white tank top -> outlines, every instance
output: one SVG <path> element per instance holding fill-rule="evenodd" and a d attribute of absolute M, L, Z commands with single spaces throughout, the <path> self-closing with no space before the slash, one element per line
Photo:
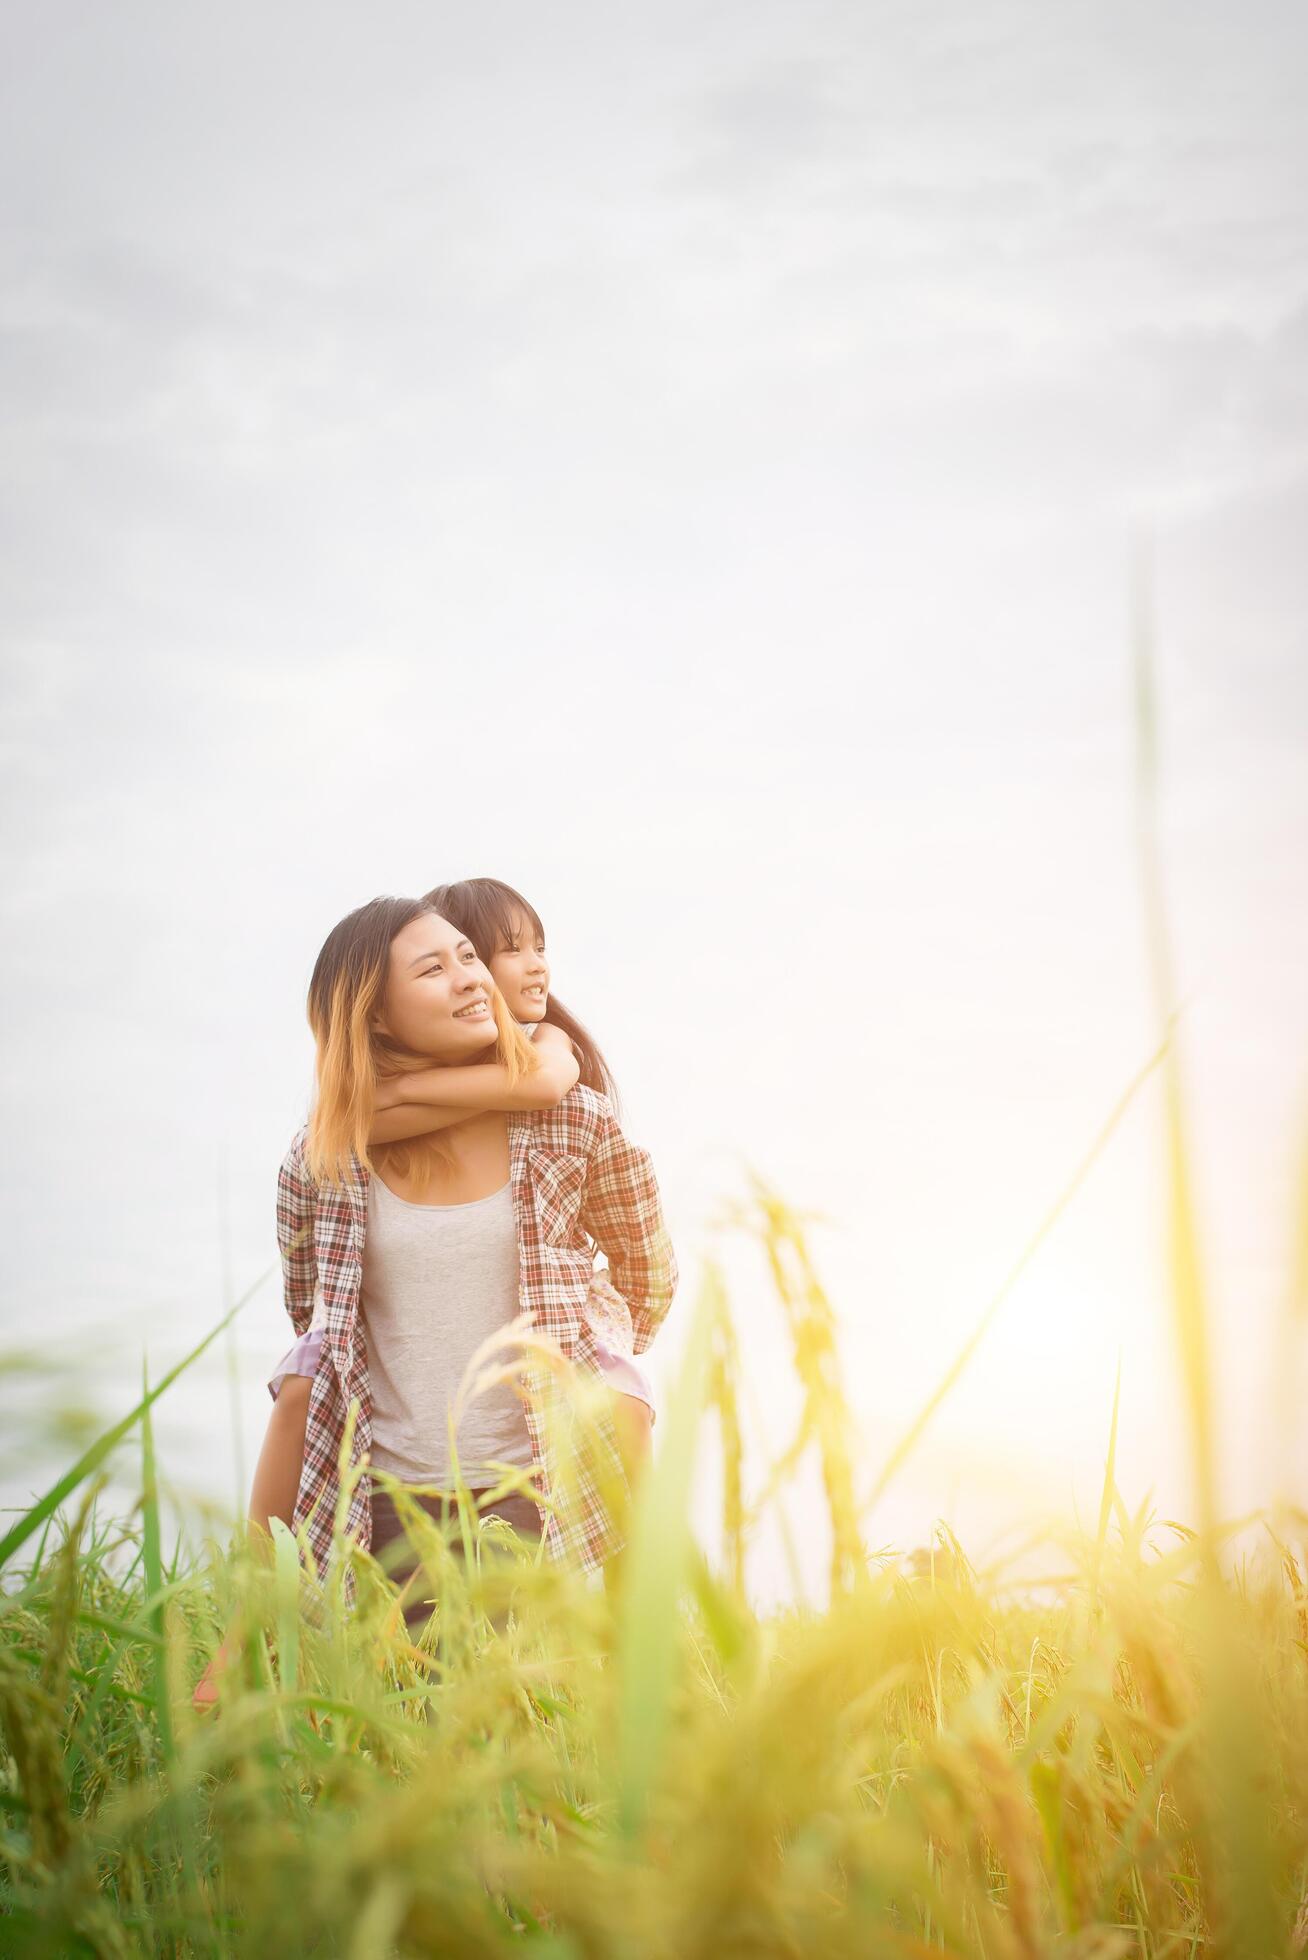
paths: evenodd
<path fill-rule="evenodd" d="M 375 1174 L 370 1180 L 368 1225 L 364 1251 L 361 1303 L 372 1395 L 372 1465 L 406 1482 L 448 1484 L 451 1478 L 448 1417 L 469 1359 L 482 1342 L 520 1312 L 516 1221 L 510 1185 L 481 1200 L 450 1206 L 417 1205 L 400 1198 Z M 528 1465 L 533 1458 L 522 1403 L 507 1382 L 484 1392 L 465 1406 L 457 1441 L 460 1472 L 469 1488 L 484 1488 L 498 1480 L 490 1462 Z"/>

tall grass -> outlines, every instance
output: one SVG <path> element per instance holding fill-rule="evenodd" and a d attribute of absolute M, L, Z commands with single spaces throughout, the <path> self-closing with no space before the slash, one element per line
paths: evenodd
<path fill-rule="evenodd" d="M 735 1472 L 723 1478 L 725 1560 L 713 1570 L 690 1536 L 687 1507 L 703 1410 L 738 1441 L 731 1308 L 718 1270 L 707 1272 L 664 1447 L 639 1503 L 630 1555 L 615 1597 L 471 1531 L 472 1562 L 452 1556 L 435 1526 L 415 1525 L 439 1574 L 439 1611 L 413 1640 L 374 1561 L 340 1545 L 355 1578 L 355 1608 L 303 1581 L 288 1533 L 266 1563 L 233 1554 L 183 1566 L 165 1557 L 149 1413 L 140 1408 L 142 1504 L 131 1522 L 109 1521 L 87 1500 L 0 1597 L 0 1947 L 17 1954 L 501 1954 L 529 1949 L 549 1957 L 982 1954 L 992 1959 L 1217 1953 L 1263 1960 L 1302 1949 L 1308 1846 L 1308 1575 L 1301 1543 L 1268 1537 L 1271 1558 L 1214 1582 L 1201 1538 L 1129 1513 L 1108 1472 L 1099 1530 L 1059 1548 L 1065 1576 L 1056 1587 L 1019 1589 L 977 1574 L 946 1537 L 934 1562 L 869 1558 L 856 1544 L 852 1426 L 834 1363 L 835 1328 L 797 1219 L 762 1189 L 737 1221 L 755 1234 L 792 1327 L 805 1398 L 800 1434 L 822 1459 L 836 1580 L 827 1609 L 756 1613 L 744 1594 L 741 1559 L 754 1516 Z M 188 1687 L 233 1618 L 247 1634 L 216 1719 L 192 1713 Z"/>

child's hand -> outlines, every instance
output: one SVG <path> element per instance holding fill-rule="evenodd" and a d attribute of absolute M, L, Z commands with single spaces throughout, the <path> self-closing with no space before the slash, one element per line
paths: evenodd
<path fill-rule="evenodd" d="M 374 1095 L 374 1111 L 379 1112 L 396 1106 L 404 1100 L 402 1089 L 402 1075 L 378 1076 L 376 1081 Z"/>
<path fill-rule="evenodd" d="M 571 1057 L 575 1054 L 574 1044 L 564 1030 L 548 1023 L 537 1023 L 533 1043 L 537 1051 L 542 1054 L 553 1053 Z"/>

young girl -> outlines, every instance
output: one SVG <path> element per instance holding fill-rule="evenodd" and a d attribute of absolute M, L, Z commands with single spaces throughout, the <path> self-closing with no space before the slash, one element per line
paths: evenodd
<path fill-rule="evenodd" d="M 444 1417 L 468 1356 L 485 1333 L 525 1312 L 573 1366 L 618 1388 L 613 1402 L 648 1404 L 648 1391 L 631 1357 L 648 1343 L 670 1303 L 676 1273 L 648 1157 L 623 1137 L 607 1098 L 588 1085 L 572 1086 L 582 1066 L 606 1080 L 602 1059 L 582 1030 L 583 1064 L 560 1028 L 540 1028 L 528 1043 L 467 932 L 425 901 L 375 900 L 340 923 L 322 949 L 310 988 L 309 1013 L 318 1048 L 318 1101 L 309 1125 L 294 1141 L 279 1176 L 278 1224 L 288 1310 L 300 1338 L 278 1371 L 274 1411 L 251 1493 L 251 1522 L 293 1518 L 321 1561 L 330 1545 L 339 1494 L 338 1462 L 354 1404 L 352 1451 L 407 1482 L 438 1484 L 450 1474 Z M 508 1391 L 486 1414 L 459 1465 L 505 1462 L 528 1464 L 550 1511 L 546 1549 L 597 1567 L 618 1539 L 604 1479 L 582 1463 L 555 1465 L 539 1405 L 551 1384 L 528 1364 L 526 1409 Z M 520 934 L 495 948 L 525 1018 L 541 1019 L 548 1002 L 544 956 Z M 365 1475 L 353 1489 L 346 1529 L 375 1548 L 372 1490 Z M 384 1500 L 378 1507 L 386 1538 L 399 1526 Z M 611 1276 L 594 1274 L 595 1245 L 610 1259 Z M 197 1702 L 214 1698 L 212 1668 L 197 1689 Z M 535 916 L 513 896 L 535 933 Z"/>

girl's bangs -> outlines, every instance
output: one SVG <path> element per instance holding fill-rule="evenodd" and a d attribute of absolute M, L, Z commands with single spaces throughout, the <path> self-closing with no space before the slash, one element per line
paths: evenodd
<path fill-rule="evenodd" d="M 509 942 L 520 919 L 525 919 L 543 942 L 544 936 L 543 924 L 535 910 L 520 893 L 496 879 L 469 879 L 452 885 L 435 887 L 428 895 L 425 902 L 471 938 L 480 956 L 487 962 Z"/>

